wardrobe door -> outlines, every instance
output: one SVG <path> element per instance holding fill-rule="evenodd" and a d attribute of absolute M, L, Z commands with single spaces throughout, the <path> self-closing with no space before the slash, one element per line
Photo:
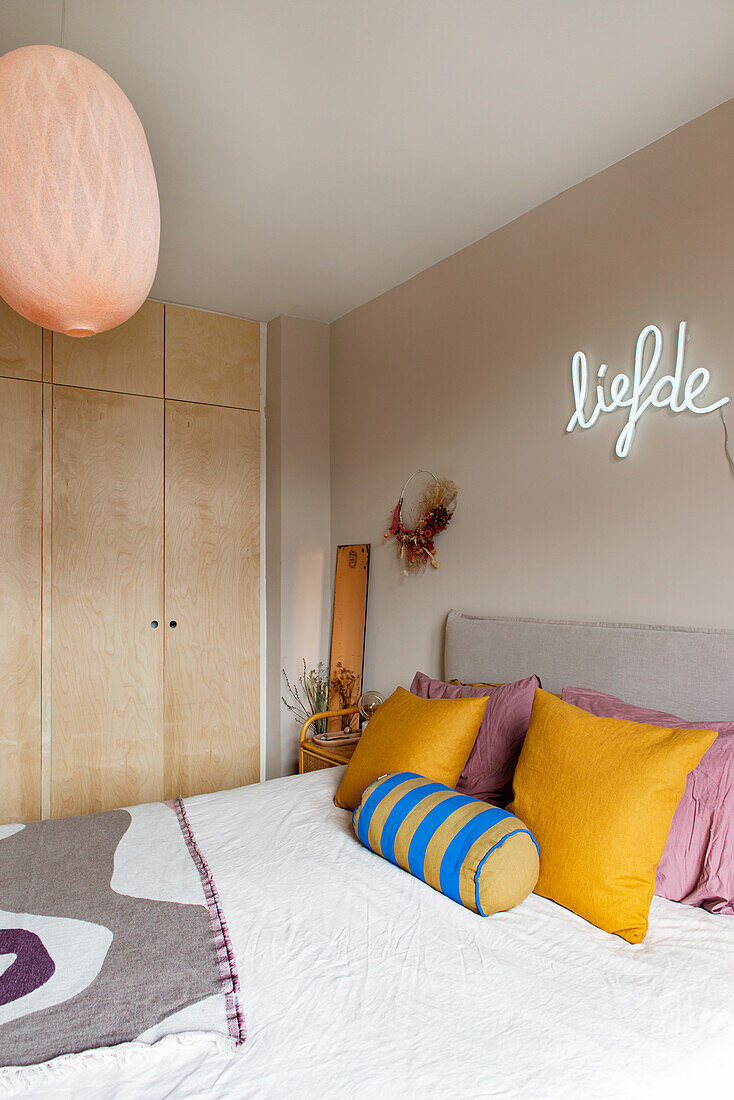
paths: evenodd
<path fill-rule="evenodd" d="M 258 781 L 260 772 L 259 752 L 260 468 L 259 413 L 176 401 L 166 401 L 165 542 L 165 701 L 166 797 L 207 792 Z"/>
<path fill-rule="evenodd" d="M 165 305 L 165 393 L 167 398 L 259 410 L 260 405 L 260 325 L 255 322 L 180 306 Z"/>
<path fill-rule="evenodd" d="M 36 819 L 40 816 L 41 750 L 40 715 L 42 461 L 42 384 L 0 378 L 0 824 Z"/>
<path fill-rule="evenodd" d="M 163 341 L 164 307 L 162 303 L 147 300 L 129 320 L 111 330 L 83 339 L 54 334 L 53 355 L 53 383 L 150 396 L 163 397 Z"/>
<path fill-rule="evenodd" d="M 41 381 L 42 376 L 42 329 L 23 318 L 0 298 L 0 376 Z"/>
<path fill-rule="evenodd" d="M 150 398 L 54 385 L 53 440 L 52 683 L 51 812 L 56 816 L 97 811 L 162 798 L 163 786 L 163 401 Z"/>

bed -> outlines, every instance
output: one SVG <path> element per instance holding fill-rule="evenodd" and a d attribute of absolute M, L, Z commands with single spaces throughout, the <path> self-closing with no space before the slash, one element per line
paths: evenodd
<path fill-rule="evenodd" d="M 669 1097 L 730 1090 L 734 1064 L 734 919 L 654 898 L 647 938 L 636 947 L 605 933 L 549 901 L 533 894 L 516 909 L 482 920 L 355 842 L 348 814 L 331 803 L 343 769 L 336 768 L 185 800 L 188 820 L 216 882 L 238 967 L 247 1040 L 238 1050 L 226 1050 L 196 1032 L 75 1057 L 26 1079 L 0 1074 L 0 1094 L 54 1098 L 261 1097 L 496 1097 L 500 1098 Z M 681 661 L 687 665 L 690 694 L 668 700 L 693 719 L 708 710 L 692 660 L 734 665 L 734 636 L 726 632 L 655 632 L 603 687 L 658 706 L 658 696 L 645 696 L 645 646 L 666 650 L 668 674 L 680 685 Z M 451 613 L 447 627 L 446 674 L 473 677 L 482 663 L 485 677 L 499 639 L 507 655 L 510 636 L 514 675 L 545 669 L 524 667 L 526 656 L 542 662 L 539 638 L 548 646 L 548 624 L 471 619 Z M 567 674 L 555 649 L 553 674 L 574 682 L 573 631 L 580 644 L 588 627 L 571 623 L 564 645 Z M 636 628 L 597 627 L 596 654 L 625 652 L 618 631 Z M 711 704 L 722 717 L 734 711 L 721 698 Z"/>

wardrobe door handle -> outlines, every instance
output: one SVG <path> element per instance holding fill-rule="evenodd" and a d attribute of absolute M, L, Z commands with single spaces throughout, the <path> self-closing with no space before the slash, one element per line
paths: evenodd
<path fill-rule="evenodd" d="M 169 623 L 169 627 L 172 628 L 176 628 L 177 626 L 177 621 L 172 619 Z"/>
<path fill-rule="evenodd" d="M 153 620 L 150 625 L 152 629 L 156 629 L 157 628 L 159 624 L 157 620 Z"/>

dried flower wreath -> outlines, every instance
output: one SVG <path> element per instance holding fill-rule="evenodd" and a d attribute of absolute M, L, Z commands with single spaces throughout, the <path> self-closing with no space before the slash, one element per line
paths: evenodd
<path fill-rule="evenodd" d="M 418 572 L 430 563 L 435 569 L 439 567 L 434 542 L 435 536 L 447 528 L 455 511 L 458 488 L 451 480 L 436 477 L 431 471 L 420 469 L 409 478 L 404 485 L 393 513 L 389 531 L 385 533 L 385 538 L 394 538 L 399 546 L 399 558 L 405 562 L 404 574 L 410 575 Z M 403 507 L 406 488 L 414 476 L 421 473 L 429 474 L 435 483 L 425 493 L 419 504 L 420 516 L 414 528 L 407 528 L 403 521 Z"/>

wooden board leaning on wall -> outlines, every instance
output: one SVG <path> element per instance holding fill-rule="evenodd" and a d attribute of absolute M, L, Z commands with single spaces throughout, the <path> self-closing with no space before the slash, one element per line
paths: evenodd
<path fill-rule="evenodd" d="M 331 641 L 329 709 L 343 709 L 357 704 L 362 691 L 370 549 L 368 544 L 338 546 L 335 575 L 333 620 Z M 328 725 L 329 732 L 342 727 L 342 719 L 330 719 Z M 356 715 L 352 722 L 356 728 L 357 720 Z"/>

